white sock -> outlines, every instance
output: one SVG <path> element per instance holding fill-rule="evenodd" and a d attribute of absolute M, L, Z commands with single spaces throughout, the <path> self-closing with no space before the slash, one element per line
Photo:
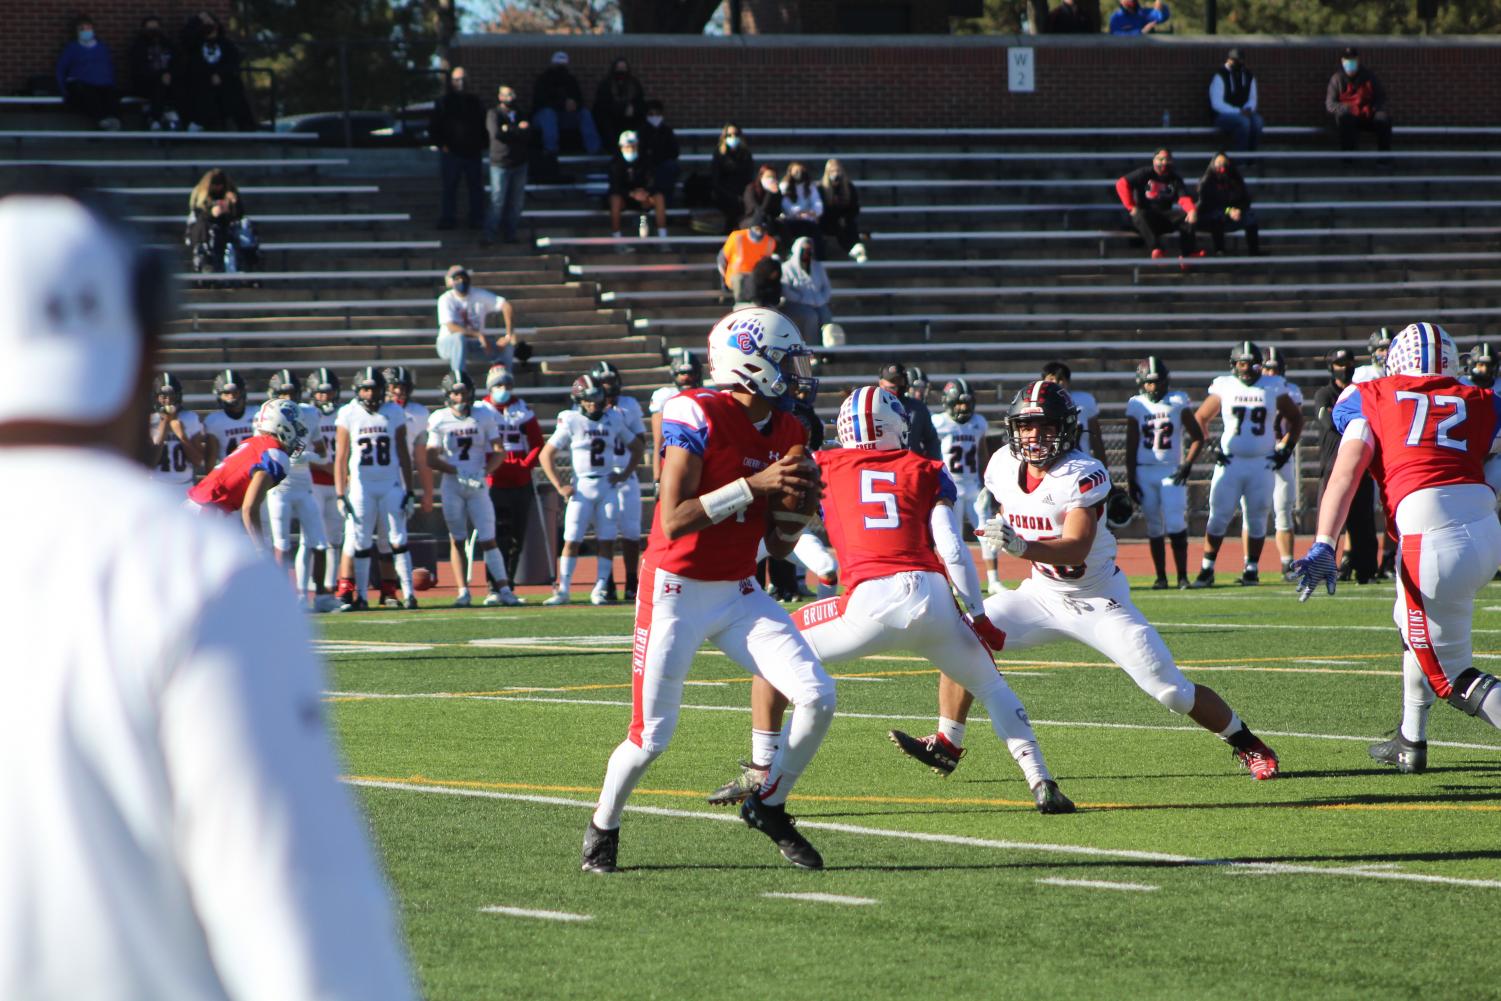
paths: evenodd
<path fill-rule="evenodd" d="M 1415 656 L 1410 652 L 1404 652 L 1403 663 L 1403 710 L 1400 730 L 1403 737 L 1410 741 L 1426 741 L 1426 730 L 1429 714 L 1436 697 Z"/>
<path fill-rule="evenodd" d="M 779 744 L 781 735 L 780 731 L 771 731 L 752 729 L 752 745 L 751 760 L 752 764 L 769 768 Z"/>
<path fill-rule="evenodd" d="M 356 556 L 354 560 L 355 568 L 355 576 L 356 598 L 361 599 L 365 598 L 369 588 L 371 557 L 364 557 Z"/>
<path fill-rule="evenodd" d="M 988 567 L 987 574 L 988 581 L 998 581 L 998 572 L 995 568 L 995 561 L 997 554 L 997 550 L 987 542 L 982 542 L 980 547 L 983 558 Z"/>
<path fill-rule="evenodd" d="M 1215 557 L 1201 556 L 1201 570 L 1213 570 L 1215 565 Z"/>
<path fill-rule="evenodd" d="M 598 804 L 592 818 L 595 827 L 605 830 L 618 829 L 627 799 L 655 757 L 627 739 L 617 746 L 610 756 Z"/>
<path fill-rule="evenodd" d="M 784 740 L 773 759 L 767 777 L 758 794 L 760 799 L 768 805 L 784 804 L 793 786 L 811 761 L 828 730 L 834 714 L 832 694 L 826 704 L 812 703 L 797 707 L 784 726 Z"/>
<path fill-rule="evenodd" d="M 602 585 L 607 582 L 611 575 L 614 561 L 613 556 L 610 558 L 599 557 L 596 561 L 596 582 Z"/>
<path fill-rule="evenodd" d="M 578 558 L 574 556 L 562 556 L 559 560 L 558 582 L 557 589 L 560 593 L 565 593 L 569 590 Z"/>
<path fill-rule="evenodd" d="M 1029 788 L 1051 778 L 1034 733 L 1019 699 L 1000 676 L 996 674 L 995 681 L 974 694 L 986 708 L 994 733 L 1003 741 L 1022 772 Z M 948 724 L 959 729 L 958 737 L 962 740 L 964 725 L 948 720 Z M 940 733 L 944 729 L 941 720 Z"/>
<path fill-rule="evenodd" d="M 338 573 L 338 567 L 340 560 L 339 554 L 342 547 L 342 542 L 336 546 L 332 545 L 325 551 L 324 586 L 327 591 L 332 592 L 337 587 Z"/>
<path fill-rule="evenodd" d="M 658 227 L 657 234 L 659 238 L 666 238 L 668 234 L 666 227 Z"/>
<path fill-rule="evenodd" d="M 1239 718 L 1237 713 L 1232 709 L 1230 720 L 1225 728 L 1218 732 L 1219 736 L 1228 742 L 1231 736 L 1238 732 L 1243 728 L 1244 724 Z"/>
<path fill-rule="evenodd" d="M 402 592 L 403 598 L 410 598 L 413 594 L 413 561 L 410 551 L 404 551 L 394 554 L 393 560 Z"/>
<path fill-rule="evenodd" d="M 509 583 L 503 558 L 498 549 L 493 547 L 483 551 L 485 565 L 493 578 L 497 589 L 506 587 Z"/>
<path fill-rule="evenodd" d="M 966 728 L 966 724 L 945 717 L 939 716 L 938 733 L 951 743 L 955 748 L 962 747 Z"/>
<path fill-rule="evenodd" d="M 617 230 L 612 233 L 613 238 L 622 238 L 622 232 Z"/>
<path fill-rule="evenodd" d="M 299 598 L 305 597 L 312 589 L 312 550 L 304 543 L 300 543 L 296 551 L 294 565 Z"/>
<path fill-rule="evenodd" d="M 1483 720 L 1496 728 L 1501 728 L 1501 684 L 1492 688 L 1481 705 L 1477 717 Z"/>

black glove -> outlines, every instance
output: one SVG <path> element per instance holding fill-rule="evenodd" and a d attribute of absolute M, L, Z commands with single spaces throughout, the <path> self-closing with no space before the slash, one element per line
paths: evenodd
<path fill-rule="evenodd" d="M 1133 479 L 1128 482 L 1128 495 L 1133 502 L 1139 505 L 1142 501 L 1142 491 L 1140 486 L 1136 480 Z"/>
<path fill-rule="evenodd" d="M 1226 466 L 1230 464 L 1231 458 L 1228 454 L 1217 446 L 1214 451 L 1214 460 L 1217 464 Z"/>
<path fill-rule="evenodd" d="M 1278 447 L 1272 455 L 1273 470 L 1279 470 L 1285 466 L 1291 458 L 1293 454 L 1293 447 L 1290 445 Z"/>
<path fill-rule="evenodd" d="M 1172 477 L 1172 481 L 1175 486 L 1183 486 L 1188 480 L 1192 470 L 1192 462 L 1188 461 L 1183 461 L 1175 471 Z"/>

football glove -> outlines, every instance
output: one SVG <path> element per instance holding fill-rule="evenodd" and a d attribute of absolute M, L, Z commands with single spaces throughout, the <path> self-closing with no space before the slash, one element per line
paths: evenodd
<path fill-rule="evenodd" d="M 1231 461 L 1230 455 L 1220 448 L 1216 446 L 1213 453 L 1214 461 L 1219 465 L 1229 465 Z"/>
<path fill-rule="evenodd" d="M 1322 583 L 1330 595 L 1335 594 L 1338 570 L 1333 549 L 1328 543 L 1316 542 L 1302 559 L 1295 561 L 1292 565 L 1292 571 L 1298 575 L 1298 593 L 1300 602 L 1308 600 L 1314 593 L 1318 584 Z"/>
<path fill-rule="evenodd" d="M 471 491 L 477 491 L 483 489 L 486 485 L 483 477 L 466 476 L 459 476 L 457 482 L 461 488 Z"/>
<path fill-rule="evenodd" d="M 1176 486 L 1182 486 L 1186 484 L 1192 472 L 1192 463 L 1188 461 L 1184 461 L 1178 467 L 1172 476 L 1172 483 Z"/>
<path fill-rule="evenodd" d="M 1005 647 L 1006 633 L 998 627 L 982 613 L 970 616 L 970 624 L 982 642 L 992 654 L 998 653 Z"/>
<path fill-rule="evenodd" d="M 417 505 L 417 498 L 415 492 L 411 490 L 407 490 L 403 498 L 402 505 L 402 509 L 404 517 L 411 517 Z"/>
<path fill-rule="evenodd" d="M 359 524 L 359 519 L 357 514 L 346 496 L 341 495 L 336 498 L 337 508 L 341 516 L 346 520 L 354 524 Z"/>
<path fill-rule="evenodd" d="M 1019 536 L 1004 516 L 999 516 L 986 522 L 980 535 L 994 546 L 1003 550 L 1013 556 L 1022 557 L 1027 547 L 1027 542 Z"/>
<path fill-rule="evenodd" d="M 1277 447 L 1272 456 L 1272 469 L 1279 470 L 1283 468 L 1291 458 L 1293 454 L 1293 448 L 1290 445 Z"/>

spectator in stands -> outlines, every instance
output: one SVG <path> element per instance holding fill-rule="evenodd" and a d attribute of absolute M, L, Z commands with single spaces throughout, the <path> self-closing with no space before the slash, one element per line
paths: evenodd
<path fill-rule="evenodd" d="M 1392 123 L 1386 108 L 1385 90 L 1373 73 L 1362 65 L 1357 49 L 1348 47 L 1342 51 L 1340 67 L 1331 77 L 1326 93 L 1326 110 L 1334 116 L 1342 151 L 1356 149 L 1358 131 L 1368 131 L 1376 133 L 1378 150 L 1385 151 L 1391 150 Z"/>
<path fill-rule="evenodd" d="M 1150 8 L 1143 8 L 1137 0 L 1119 0 L 1120 6 L 1111 16 L 1108 26 L 1109 33 L 1113 35 L 1130 36 L 1164 32 L 1171 29 L 1164 27 L 1170 18 L 1171 12 L 1164 0 L 1155 0 Z"/>
<path fill-rule="evenodd" d="M 752 218 L 758 215 L 762 217 L 767 227 L 775 233 L 780 234 L 783 209 L 783 197 L 780 191 L 775 166 L 764 164 L 757 169 L 755 179 L 742 191 L 742 227 L 747 226 Z"/>
<path fill-rule="evenodd" d="M 839 160 L 830 158 L 827 162 L 819 187 L 823 208 L 821 227 L 823 232 L 833 237 L 848 256 L 860 264 L 867 260 L 866 242 L 870 237 L 859 230 L 859 198 L 855 187 Z"/>
<path fill-rule="evenodd" d="M 717 267 L 724 285 L 732 294 L 736 304 L 755 302 L 755 298 L 751 280 L 753 270 L 759 261 L 772 255 L 776 248 L 776 239 L 768 232 L 765 217 L 756 213 L 745 228 L 734 230 L 727 238 L 718 255 Z M 778 266 L 778 280 L 780 280 L 780 270 Z"/>
<path fill-rule="evenodd" d="M 713 203 L 723 213 L 725 233 L 733 231 L 744 217 L 743 195 L 748 186 L 755 181 L 756 171 L 753 156 L 745 136 L 739 127 L 728 122 L 723 128 L 710 164 L 710 181 Z"/>
<path fill-rule="evenodd" d="M 163 30 L 159 16 L 149 15 L 142 20 L 140 30 L 128 54 L 134 93 L 145 100 L 145 117 L 151 130 L 180 128 L 181 118 L 178 108 L 182 92 L 177 51 Z"/>
<path fill-rule="evenodd" d="M 811 345 L 820 342 L 820 328 L 833 320 L 830 304 L 832 290 L 824 265 L 813 255 L 813 241 L 807 237 L 799 237 L 793 242 L 791 252 L 781 267 L 781 281 L 784 313 L 796 323 L 801 331 L 805 342 Z"/>
<path fill-rule="evenodd" d="M 1175 171 L 1172 152 L 1165 147 L 1155 152 L 1152 164 L 1137 169 L 1119 178 L 1116 184 L 1116 192 L 1130 215 L 1132 224 L 1142 236 L 1153 258 L 1166 257 L 1165 252 L 1160 245 L 1159 236 L 1171 230 L 1177 230 L 1181 256 L 1197 256 L 1194 230 L 1197 214 L 1193 201 L 1189 198 L 1181 176 Z"/>
<path fill-rule="evenodd" d="M 58 87 L 67 107 L 94 120 L 102 130 L 112 131 L 120 128 L 118 95 L 112 56 L 108 47 L 96 37 L 92 17 L 81 15 L 74 20 L 75 38 L 64 46 L 56 66 L 56 76 Z"/>
<path fill-rule="evenodd" d="M 240 131 L 255 131 L 257 124 L 249 106 L 240 74 L 242 57 L 238 47 L 226 37 L 218 19 L 203 10 L 185 26 L 181 47 L 185 74 L 185 93 L 189 95 L 189 130 L 223 131 L 230 124 Z"/>
<path fill-rule="evenodd" d="M 537 77 L 533 87 L 533 120 L 541 133 L 543 151 L 555 157 L 559 152 L 563 132 L 577 134 L 584 150 L 591 155 L 599 153 L 602 145 L 595 121 L 588 108 L 584 107 L 581 87 L 569 69 L 569 55 L 561 50 L 553 53 L 550 66 Z"/>
<path fill-rule="evenodd" d="M 673 128 L 665 122 L 664 106 L 662 101 L 653 99 L 646 102 L 644 122 L 638 131 L 644 158 L 653 165 L 656 188 L 662 193 L 666 206 L 671 207 L 680 172 L 680 146 Z"/>
<path fill-rule="evenodd" d="M 611 72 L 601 80 L 596 90 L 593 106 L 593 118 L 601 136 L 615 136 L 625 131 L 638 131 L 644 119 L 645 109 L 644 89 L 639 81 L 630 71 L 628 61 L 622 56 L 612 62 Z"/>
<path fill-rule="evenodd" d="M 430 139 L 440 152 L 441 204 L 437 229 L 451 229 L 456 225 L 457 189 L 461 177 L 465 181 L 468 194 L 468 229 L 480 229 L 484 224 L 486 211 L 482 173 L 482 158 L 489 144 L 486 110 L 479 97 L 467 92 L 467 73 L 463 67 L 452 67 L 445 93 L 434 105 L 429 124 Z"/>
<path fill-rule="evenodd" d="M 198 273 L 236 273 L 254 270 L 258 248 L 258 243 L 236 186 L 222 169 L 215 168 L 206 172 L 190 193 L 188 222 L 185 241 L 191 251 L 193 270 Z"/>
<path fill-rule="evenodd" d="M 1050 34 L 1071 33 L 1093 33 L 1098 31 L 1097 19 L 1081 9 L 1075 0 L 1062 0 L 1059 6 L 1049 11 L 1045 24 L 1045 31 Z"/>
<path fill-rule="evenodd" d="M 1238 48 L 1231 48 L 1228 53 L 1224 67 L 1216 72 L 1209 84 L 1209 100 L 1216 117 L 1216 128 L 1229 138 L 1232 149 L 1239 151 L 1256 150 L 1263 127 L 1263 120 L 1258 113 L 1258 91 L 1255 76 L 1243 66 L 1242 51 Z"/>
<path fill-rule="evenodd" d="M 822 258 L 822 236 L 820 227 L 824 208 L 818 186 L 813 180 L 810 173 L 802 163 L 794 161 L 790 164 L 779 186 L 782 202 L 781 230 L 780 234 L 785 240 L 806 237 L 811 240 L 816 257 Z"/>
<path fill-rule="evenodd" d="M 455 264 L 449 268 L 445 280 L 447 290 L 437 299 L 438 329 L 436 348 L 438 356 L 448 362 L 455 375 L 463 372 L 471 341 L 477 342 L 489 364 L 511 365 L 515 343 L 513 306 L 504 298 L 488 290 L 473 288 L 470 272 L 463 266 Z M 504 337 L 494 338 L 485 332 L 486 317 L 496 312 L 502 313 L 505 329 Z"/>
<path fill-rule="evenodd" d="M 667 235 L 665 198 L 657 188 L 652 164 L 641 156 L 639 137 L 633 130 L 620 133 L 617 153 L 610 163 L 608 194 L 613 237 L 622 237 L 622 212 L 628 205 L 632 211 L 641 213 L 644 221 L 648 212 L 654 212 L 658 237 L 665 239 Z M 639 233 L 643 236 L 647 235 L 647 222 L 643 221 Z M 616 249 L 629 252 L 629 247 L 622 245 Z"/>
<path fill-rule="evenodd" d="M 1251 197 L 1243 177 L 1225 152 L 1220 152 L 1212 160 L 1199 182 L 1195 206 L 1198 227 L 1210 231 L 1215 254 L 1224 254 L 1225 231 L 1244 229 L 1247 251 L 1250 256 L 1260 256 L 1258 219 L 1251 205 Z"/>
<path fill-rule="evenodd" d="M 751 274 L 751 300 L 747 303 L 735 302 L 735 309 L 745 305 L 751 305 L 770 308 L 780 308 L 783 303 L 782 266 L 780 261 L 774 256 L 767 256 L 756 262 Z"/>
<path fill-rule="evenodd" d="M 485 240 L 494 240 L 497 230 L 506 243 L 516 242 L 518 236 L 517 231 L 523 209 L 533 134 L 530 120 L 520 112 L 515 88 L 502 84 L 497 91 L 497 106 L 488 110 L 485 123 L 489 141 L 489 162 L 491 210 L 486 219 Z"/>
<path fill-rule="evenodd" d="M 881 387 L 896 395 L 906 409 L 910 419 L 909 430 L 909 449 L 928 458 L 940 459 L 940 446 L 936 430 L 933 425 L 931 414 L 925 402 L 910 397 L 907 370 L 900 360 L 893 360 L 883 367 L 878 374 L 878 380 Z"/>

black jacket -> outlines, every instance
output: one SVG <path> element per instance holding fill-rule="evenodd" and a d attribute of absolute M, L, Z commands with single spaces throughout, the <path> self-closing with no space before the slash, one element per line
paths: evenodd
<path fill-rule="evenodd" d="M 627 74 L 619 79 L 611 72 L 603 78 L 597 87 L 593 107 L 593 114 L 601 136 L 607 144 L 613 145 L 617 142 L 620 132 L 630 129 L 639 129 L 644 115 L 645 94 L 641 84 L 633 75 Z"/>
<path fill-rule="evenodd" d="M 1048 13 L 1046 21 L 1046 33 L 1090 33 L 1098 31 L 1098 24 L 1075 4 L 1061 4 Z"/>
<path fill-rule="evenodd" d="M 1318 446 L 1320 477 L 1322 481 L 1327 479 L 1342 438 L 1340 432 L 1335 429 L 1332 414 L 1339 397 L 1347 387 L 1337 386 L 1331 381 L 1315 392 L 1314 403 L 1319 433 Z"/>
<path fill-rule="evenodd" d="M 631 191 L 638 189 L 645 189 L 650 192 L 655 192 L 653 166 L 647 158 L 641 156 L 633 163 L 627 162 L 618 151 L 612 158 L 609 169 L 609 194 L 628 197 Z"/>
<path fill-rule="evenodd" d="M 133 91 L 141 95 L 151 95 L 160 84 L 162 74 L 173 73 L 174 77 L 172 85 L 176 87 L 183 82 L 176 78 L 180 72 L 176 50 L 164 32 L 153 37 L 143 33 L 138 35 L 129 52 L 129 61 Z"/>
<path fill-rule="evenodd" d="M 909 449 L 927 458 L 934 459 L 942 459 L 939 439 L 933 424 L 931 413 L 924 402 L 906 396 L 901 401 L 909 416 Z"/>
<path fill-rule="evenodd" d="M 645 122 L 639 127 L 638 132 L 642 154 L 656 166 L 668 161 L 680 158 L 680 148 L 678 140 L 671 126 L 664 121 L 662 125 L 654 127 Z"/>
<path fill-rule="evenodd" d="M 533 85 L 533 111 L 549 108 L 559 111 L 563 109 L 565 101 L 570 98 L 576 102 L 581 109 L 584 105 L 582 91 L 577 80 L 565 65 L 552 65 L 539 75 Z"/>
<path fill-rule="evenodd" d="M 528 163 L 530 155 L 532 135 L 533 130 L 527 117 L 513 108 L 510 114 L 504 114 L 498 106 L 490 109 L 486 116 L 486 129 L 489 140 L 489 160 L 492 165 L 510 168 L 518 167 Z"/>
<path fill-rule="evenodd" d="M 737 202 L 742 199 L 746 186 L 755 179 L 756 169 L 753 155 L 743 145 L 738 150 L 715 151 L 711 160 L 710 177 L 714 197 L 721 201 Z"/>
<path fill-rule="evenodd" d="M 742 191 L 743 218 L 746 224 L 759 213 L 763 216 L 765 223 L 773 227 L 782 214 L 782 196 L 779 190 L 768 191 L 754 178 Z"/>
<path fill-rule="evenodd" d="M 476 157 L 485 153 L 489 144 L 484 105 L 478 97 L 470 93 L 450 90 L 436 102 L 430 120 L 430 136 L 433 144 L 457 156 Z"/>
<path fill-rule="evenodd" d="M 1119 193 L 1121 182 L 1129 189 L 1137 208 L 1148 208 L 1161 212 L 1168 212 L 1186 196 L 1186 189 L 1182 177 L 1173 170 L 1160 176 L 1152 165 L 1148 164 L 1124 175 L 1116 185 Z"/>
<path fill-rule="evenodd" d="M 1222 215 L 1228 208 L 1248 209 L 1251 204 L 1251 197 L 1243 177 L 1232 163 L 1223 175 L 1216 173 L 1211 165 L 1199 180 L 1196 205 L 1201 217 Z"/>

